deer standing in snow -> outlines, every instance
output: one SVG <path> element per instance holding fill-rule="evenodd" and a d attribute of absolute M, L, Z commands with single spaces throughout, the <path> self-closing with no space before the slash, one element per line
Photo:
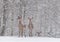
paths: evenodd
<path fill-rule="evenodd" d="M 24 29 L 26 26 L 22 24 L 22 16 L 18 16 L 19 22 L 19 33 L 20 35 L 18 36 L 23 36 L 23 33 Z"/>
<path fill-rule="evenodd" d="M 28 26 L 29 30 L 29 36 L 32 36 L 32 29 L 33 29 L 32 18 L 34 17 L 30 18 L 28 16 L 29 22 Z"/>

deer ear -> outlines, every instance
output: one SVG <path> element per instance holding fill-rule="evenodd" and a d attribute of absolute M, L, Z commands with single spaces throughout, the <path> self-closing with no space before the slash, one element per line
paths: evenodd
<path fill-rule="evenodd" d="M 30 19 L 29 16 L 28 19 Z"/>
<path fill-rule="evenodd" d="M 22 17 L 23 16 L 18 16 L 18 19 L 21 19 Z"/>
<path fill-rule="evenodd" d="M 22 16 L 19 17 L 22 18 Z"/>

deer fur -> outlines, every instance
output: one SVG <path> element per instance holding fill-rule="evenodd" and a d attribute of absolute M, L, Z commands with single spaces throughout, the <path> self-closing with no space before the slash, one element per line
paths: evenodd
<path fill-rule="evenodd" d="M 18 36 L 23 36 L 24 29 L 26 26 L 22 24 L 22 15 L 20 18 L 18 15 L 19 23 L 19 33 L 20 35 Z"/>
<path fill-rule="evenodd" d="M 28 26 L 29 30 L 29 36 L 32 36 L 32 31 L 33 27 L 32 18 L 29 18 L 28 16 L 29 22 Z"/>

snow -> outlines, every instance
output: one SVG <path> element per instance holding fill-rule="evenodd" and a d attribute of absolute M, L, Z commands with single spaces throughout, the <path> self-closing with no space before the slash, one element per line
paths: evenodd
<path fill-rule="evenodd" d="M 23 37 L 22 38 L 20 37 L 21 38 L 15 37 L 7 37 L 3 36 L 5 37 L 0 37 L 0 42 L 60 42 L 60 38 L 55 38 L 43 37 L 25 37 L 27 38 Z"/>

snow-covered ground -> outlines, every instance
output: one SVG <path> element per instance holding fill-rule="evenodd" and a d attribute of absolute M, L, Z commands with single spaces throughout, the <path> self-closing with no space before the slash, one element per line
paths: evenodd
<path fill-rule="evenodd" d="M 54 38 L 42 37 L 28 37 L 24 38 L 26 37 L 21 38 L 15 37 L 0 37 L 0 42 L 60 42 L 60 38 Z"/>

